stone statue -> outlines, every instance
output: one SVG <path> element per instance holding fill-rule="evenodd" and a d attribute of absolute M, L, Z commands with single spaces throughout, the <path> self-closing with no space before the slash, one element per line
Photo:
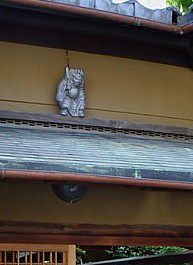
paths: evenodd
<path fill-rule="evenodd" d="M 82 69 L 72 68 L 66 67 L 65 76 L 59 83 L 57 87 L 57 91 L 56 100 L 58 101 L 60 109 L 60 114 L 66 116 L 71 115 L 69 116 L 76 117 L 84 117 L 85 103 L 84 82 L 84 74 Z"/>

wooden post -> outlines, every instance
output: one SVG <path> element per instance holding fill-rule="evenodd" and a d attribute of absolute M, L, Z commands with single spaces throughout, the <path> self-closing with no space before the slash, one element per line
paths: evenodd
<path fill-rule="evenodd" d="M 76 245 L 69 245 L 68 250 L 68 254 L 66 255 L 68 255 L 67 259 L 68 261 L 68 265 L 76 265 Z"/>
<path fill-rule="evenodd" d="M 17 265 L 20 265 L 20 251 L 17 251 Z"/>
<path fill-rule="evenodd" d="M 33 256 L 32 251 L 30 251 L 30 265 L 32 265 L 32 261 L 33 257 L 32 254 Z"/>
<path fill-rule="evenodd" d="M 45 265 L 45 252 L 43 250 L 42 255 L 42 265 Z"/>
<path fill-rule="evenodd" d="M 4 251 L 4 265 L 7 265 L 7 251 Z"/>
<path fill-rule="evenodd" d="M 68 265 L 67 262 L 67 253 L 65 252 L 63 252 L 63 261 L 62 265 Z"/>
<path fill-rule="evenodd" d="M 50 258 L 49 256 L 50 260 L 50 265 L 52 265 L 52 250 L 50 253 Z"/>
<path fill-rule="evenodd" d="M 57 253 L 59 252 L 55 251 L 55 258 L 54 261 L 55 259 L 54 264 L 55 265 L 59 264 L 58 263 Z"/>

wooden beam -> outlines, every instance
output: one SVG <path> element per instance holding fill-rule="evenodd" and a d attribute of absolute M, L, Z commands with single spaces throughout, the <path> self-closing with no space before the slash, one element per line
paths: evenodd
<path fill-rule="evenodd" d="M 67 259 L 67 264 L 70 265 L 76 265 L 76 245 L 70 245 L 68 246 Z"/>
<path fill-rule="evenodd" d="M 178 237 L 189 238 L 193 238 L 193 226 L 171 225 L 158 225 L 154 224 L 148 225 L 143 224 L 131 225 L 123 224 L 119 225 L 99 224 L 67 224 L 49 223 L 35 222 L 13 221 L 0 221 L 0 234 L 4 233 L 33 234 L 39 234 L 62 235 L 97 236 L 115 236 L 146 237 L 150 235 L 153 237 L 157 237 L 174 238 Z"/>
<path fill-rule="evenodd" d="M 122 245 L 143 246 L 174 246 L 193 247 L 193 238 L 168 238 L 162 237 L 158 238 L 152 237 L 130 237 L 108 236 L 89 236 L 67 235 L 41 235 L 29 234 L 25 235 L 15 234 L 0 234 L 0 242 L 8 243 L 37 244 L 35 243 L 47 244 L 48 242 L 52 244 L 70 244 L 87 245 L 91 245 L 118 246 Z"/>
<path fill-rule="evenodd" d="M 35 251 L 47 251 L 47 252 L 51 251 L 55 251 L 68 252 L 69 248 L 69 246 L 68 245 L 64 245 L 46 244 L 45 245 L 41 244 L 26 244 L 4 243 L 0 243 L 0 255 L 2 251 Z"/>
<path fill-rule="evenodd" d="M 157 246 L 176 246 L 193 247 L 193 226 L 184 226 L 162 225 L 108 225 L 86 224 L 59 224 L 39 223 L 6 221 L 0 221 L 0 243 L 13 243 L 44 244 L 69 244 L 92 245 L 107 245 L 111 246 L 116 245 L 127 245 L 146 246 L 150 245 Z"/>
<path fill-rule="evenodd" d="M 11 121 L 17 121 L 27 121 L 47 123 L 63 124 L 88 126 L 108 128 L 112 129 L 127 130 L 137 130 L 142 131 L 157 132 L 169 134 L 182 135 L 189 136 L 193 136 L 193 128 L 180 127 L 160 125 L 158 124 L 149 124 L 137 122 L 123 121 L 111 120 L 107 120 L 87 118 L 81 119 L 83 118 L 77 118 L 65 117 L 61 115 L 57 114 L 36 113 L 28 112 L 13 111 L 5 110 L 0 110 L 0 120 L 9 120 L 11 125 Z"/>

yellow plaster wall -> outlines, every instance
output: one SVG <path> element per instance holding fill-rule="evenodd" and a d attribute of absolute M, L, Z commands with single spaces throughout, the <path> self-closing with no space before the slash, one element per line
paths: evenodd
<path fill-rule="evenodd" d="M 192 70 L 179 67 L 165 65 L 122 58 L 82 53 L 70 51 L 69 56 L 71 66 L 84 68 L 86 77 L 86 97 L 87 103 L 86 116 L 99 118 L 141 121 L 147 123 L 160 123 L 170 125 L 193 126 L 193 91 L 192 87 L 193 79 L 193 74 Z M 0 42 L 0 109 L 6 109 L 37 112 L 57 113 L 58 109 L 55 100 L 56 85 L 63 75 L 64 67 L 66 61 L 65 54 L 63 50 Z"/>
<path fill-rule="evenodd" d="M 163 224 L 186 225 L 193 225 L 193 197 L 192 193 L 174 192 L 169 192 L 145 191 L 130 189 L 126 187 L 104 187 L 100 186 L 96 187 L 90 187 L 87 195 L 84 200 L 77 203 L 71 204 L 62 202 L 54 195 L 50 186 L 43 183 L 0 183 L 0 220 L 32 221 L 62 223 L 84 223 L 107 224 Z"/>
<path fill-rule="evenodd" d="M 87 102 L 86 117 L 140 121 L 141 122 L 193 127 L 193 91 L 192 87 L 193 79 L 193 72 L 189 69 L 128 59 L 74 52 L 70 51 L 69 54 L 71 66 L 84 68 L 86 78 L 86 98 Z M 91 187 L 84 201 L 72 205 L 64 203 L 55 198 L 49 185 L 36 183 L 0 183 L 0 220 L 12 220 L 77 223 L 146 224 L 182 224 L 193 225 L 193 195 L 189 193 L 140 191 L 129 189 L 125 187 Z M 0 42 L 0 109 L 34 112 L 57 113 L 58 109 L 55 99 L 56 86 L 63 74 L 65 62 L 65 52 L 61 50 Z"/>

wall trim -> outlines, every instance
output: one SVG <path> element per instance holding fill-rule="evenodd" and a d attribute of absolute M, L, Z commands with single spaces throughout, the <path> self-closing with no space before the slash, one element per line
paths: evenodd
<path fill-rule="evenodd" d="M 17 243 L 62 244 L 71 244 L 94 245 L 107 245 L 111 246 L 116 245 L 131 245 L 146 246 L 150 245 L 157 246 L 176 246 L 193 247 L 193 226 L 160 225 L 118 225 L 96 224 L 57 224 L 33 222 L 7 221 L 0 221 L 0 243 Z"/>
<path fill-rule="evenodd" d="M 87 118 L 77 118 L 65 117 L 58 114 L 53 114 L 26 112 L 14 111 L 4 110 L 0 110 L 0 124 L 10 124 L 21 125 L 41 126 L 45 128 L 47 127 L 58 128 L 72 128 L 69 126 L 74 126 L 73 129 L 84 129 L 89 130 L 89 127 L 93 127 L 93 131 L 102 131 L 106 128 L 106 132 L 114 132 L 120 133 L 124 131 L 130 130 L 132 135 L 135 135 L 134 131 L 140 131 L 139 135 L 144 136 L 155 136 L 150 133 L 164 133 L 163 138 L 172 138 L 181 139 L 185 138 L 185 140 L 193 139 L 193 128 L 160 125 L 158 124 L 151 124 L 136 122 L 127 121 L 111 120 L 107 120 Z M 157 135 L 158 137 L 163 135 Z M 147 134 L 149 131 L 150 135 Z M 112 129 L 111 131 L 107 129 Z M 115 129 L 117 131 L 112 131 Z"/>

